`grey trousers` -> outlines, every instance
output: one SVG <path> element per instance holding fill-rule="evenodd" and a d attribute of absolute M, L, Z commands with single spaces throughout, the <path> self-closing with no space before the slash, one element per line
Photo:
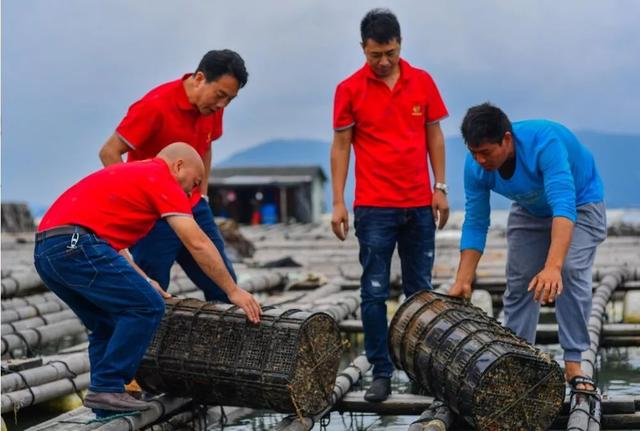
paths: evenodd
<path fill-rule="evenodd" d="M 564 361 L 580 362 L 582 352 L 588 350 L 590 342 L 587 326 L 592 303 L 592 266 L 595 256 L 596 248 L 606 237 L 606 215 L 604 202 L 586 204 L 577 208 L 577 217 L 570 246 L 562 270 L 563 292 L 556 298 L 556 316 L 559 327 L 559 340 L 564 352 Z M 551 239 L 552 217 L 540 218 L 532 215 L 519 205 L 514 203 L 509 214 L 507 230 L 507 287 L 503 299 L 505 318 L 504 325 L 531 343 L 535 342 L 536 329 L 539 316 L 540 304 L 532 299 L 535 292 L 527 292 L 528 285 L 534 276 L 543 269 Z"/>

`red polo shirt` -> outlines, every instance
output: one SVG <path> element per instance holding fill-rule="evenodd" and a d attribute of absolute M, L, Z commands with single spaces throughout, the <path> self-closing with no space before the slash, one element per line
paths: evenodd
<path fill-rule="evenodd" d="M 116 133 L 130 148 L 127 158 L 127 162 L 146 159 L 155 157 L 163 148 L 172 143 L 180 141 L 190 144 L 197 150 L 201 157 L 210 149 L 212 141 L 218 139 L 222 134 L 223 108 L 209 115 L 201 115 L 198 109 L 188 101 L 182 82 L 192 74 L 186 74 L 181 79 L 161 85 L 152 90 L 141 99 L 130 106 L 129 110 L 116 129 Z M 198 189 L 192 195 L 192 204 L 197 203 L 200 197 L 200 193 Z"/>
<path fill-rule="evenodd" d="M 48 210 L 38 227 L 38 231 L 43 231 L 63 225 L 78 225 L 89 229 L 117 250 L 126 248 L 134 244 L 149 232 L 158 219 L 174 215 L 192 216 L 190 203 L 186 194 L 171 174 L 165 161 L 159 158 L 129 163 L 111 165 L 88 176 L 81 180 L 60 196 Z"/>
<path fill-rule="evenodd" d="M 396 207 L 403 208 L 431 205 L 432 195 L 428 166 L 426 125 L 446 118 L 448 113 L 434 81 L 427 72 L 413 67 L 407 62 L 400 59 L 401 76 L 392 90 L 366 65 L 337 86 L 334 103 L 334 115 L 333 126 L 336 132 L 353 126 L 353 143 L 355 154 L 355 173 L 356 185 L 354 206 Z"/>

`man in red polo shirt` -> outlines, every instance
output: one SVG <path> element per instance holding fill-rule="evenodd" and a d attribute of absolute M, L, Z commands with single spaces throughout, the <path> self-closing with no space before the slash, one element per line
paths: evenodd
<path fill-rule="evenodd" d="M 222 288 L 232 302 L 243 309 L 251 321 L 259 322 L 261 309 L 254 297 L 236 285 L 230 276 L 216 248 L 194 221 L 188 196 L 194 188 L 199 187 L 205 173 L 200 155 L 186 143 L 175 143 L 162 149 L 156 158 L 107 167 L 83 179 L 61 195 L 46 213 L 38 229 L 34 254 L 35 266 L 43 282 L 73 310 L 89 330 L 89 353 L 91 369 L 91 383 L 85 402 L 86 407 L 110 411 L 146 410 L 151 406 L 146 402 L 137 400 L 124 392 L 124 385 L 132 379 L 162 317 L 165 309 L 160 289 L 156 290 L 139 268 L 127 261 L 125 253 L 119 253 L 148 233 L 159 218 L 166 220 L 206 274 Z"/>
<path fill-rule="evenodd" d="M 373 9 L 361 21 L 362 46 L 367 64 L 337 86 L 334 104 L 334 137 L 331 153 L 333 200 L 332 228 L 338 239 L 345 240 L 348 230 L 348 213 L 344 200 L 344 187 L 349 165 L 350 147 L 354 146 L 356 184 L 354 208 L 354 223 L 360 246 L 359 258 L 363 269 L 361 281 L 361 309 L 367 358 L 373 365 L 374 380 L 364 397 L 369 401 L 384 401 L 390 393 L 390 378 L 394 369 L 388 353 L 386 307 L 389 291 L 391 257 L 397 244 L 401 261 L 403 289 L 406 297 L 421 289 L 431 289 L 431 272 L 434 254 L 435 219 L 440 229 L 445 225 L 449 213 L 446 193 L 444 139 L 438 122 L 447 116 L 447 111 L 433 80 L 427 72 L 413 67 L 400 57 L 400 26 L 394 14 L 385 9 Z M 435 184 L 432 192 L 427 159 L 431 161 Z"/>
<path fill-rule="evenodd" d="M 248 75 L 242 58 L 232 50 L 219 50 L 206 53 L 194 73 L 185 75 L 180 79 L 156 87 L 129 108 L 127 114 L 101 149 L 99 155 L 104 166 L 122 162 L 122 155 L 126 153 L 128 162 L 151 158 L 172 142 L 181 141 L 193 146 L 203 160 L 205 169 L 204 178 L 199 188 L 191 196 L 193 218 L 212 241 L 220 253 L 227 269 L 235 281 L 236 276 L 231 263 L 224 250 L 224 242 L 214 221 L 208 202 L 208 180 L 211 163 L 211 143 L 222 135 L 222 121 L 224 109 L 246 83 Z M 170 268 L 176 260 L 190 278 L 203 292 L 207 300 L 229 302 L 224 292 L 203 273 L 189 252 L 181 243 L 166 221 L 160 220 L 150 233 L 130 249 L 132 256 L 141 269 L 164 289 L 168 289 L 170 278 Z"/>

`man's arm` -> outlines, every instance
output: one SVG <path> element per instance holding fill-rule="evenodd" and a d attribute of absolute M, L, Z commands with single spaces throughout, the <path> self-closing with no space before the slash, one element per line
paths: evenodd
<path fill-rule="evenodd" d="M 561 271 L 571 242 L 574 224 L 577 217 L 575 184 L 570 165 L 568 152 L 560 137 L 550 130 L 546 130 L 538 158 L 539 168 L 541 172 L 547 201 L 552 210 L 553 216 L 551 234 L 551 241 L 544 267 L 529 283 L 528 290 L 535 291 L 533 299 L 542 303 L 553 302 L 563 289 Z"/>
<path fill-rule="evenodd" d="M 254 323 L 258 323 L 260 319 L 261 310 L 259 305 L 255 298 L 249 293 L 240 288 L 233 280 L 231 276 L 227 270 L 221 257 L 214 245 L 204 232 L 199 227 L 193 218 L 180 216 L 169 216 L 166 220 L 200 267 L 210 279 L 214 281 L 227 295 L 230 301 L 244 310 L 248 318 Z"/>
<path fill-rule="evenodd" d="M 99 157 L 104 167 L 114 164 L 123 162 L 122 155 L 129 151 L 130 149 L 128 145 L 115 133 L 110 136 L 106 142 L 102 147 L 99 152 Z"/>
<path fill-rule="evenodd" d="M 200 189 L 202 196 L 208 198 L 208 182 L 211 168 L 212 156 L 212 151 L 211 146 L 205 153 L 203 157 L 204 171 L 204 175 L 201 182 Z"/>
<path fill-rule="evenodd" d="M 473 249 L 466 249 L 461 251 L 460 260 L 454 284 L 449 289 L 448 294 L 454 296 L 461 296 L 467 299 L 471 299 L 472 285 L 478 264 L 482 255 L 480 251 Z"/>
<path fill-rule="evenodd" d="M 170 298 L 172 295 L 162 289 L 158 282 L 150 278 L 135 262 L 128 249 L 123 249 L 119 251 L 119 254 L 123 256 L 127 261 L 134 269 L 137 272 L 164 298 Z"/>
<path fill-rule="evenodd" d="M 426 128 L 428 152 L 434 177 L 434 182 L 445 183 L 445 143 L 443 134 L 439 122 L 427 124 Z M 437 219 L 438 228 L 441 229 L 445 226 L 449 216 L 449 206 L 447 197 L 442 191 L 435 189 L 432 200 L 432 208 L 434 219 Z"/>
<path fill-rule="evenodd" d="M 341 240 L 345 240 L 347 235 L 349 226 L 348 215 L 344 200 L 344 190 L 349 167 L 350 152 L 353 134 L 353 127 L 334 132 L 334 137 L 331 149 L 331 175 L 333 198 L 333 212 L 331 222 L 333 233 Z"/>
<path fill-rule="evenodd" d="M 542 304 L 550 303 L 554 302 L 557 296 L 560 295 L 563 289 L 561 271 L 571 242 L 574 225 L 570 219 L 561 216 L 553 218 L 551 233 L 551 242 L 544 268 L 532 279 L 528 287 L 528 291 L 535 290 L 534 299 Z"/>
<path fill-rule="evenodd" d="M 460 260 L 454 284 L 449 290 L 448 295 L 462 296 L 470 300 L 471 294 L 471 286 L 475 276 L 476 270 L 486 244 L 486 237 L 490 222 L 490 191 L 486 184 L 474 173 L 475 165 L 471 157 L 467 154 L 464 171 L 465 205 L 465 213 L 460 246 L 461 251 Z"/>

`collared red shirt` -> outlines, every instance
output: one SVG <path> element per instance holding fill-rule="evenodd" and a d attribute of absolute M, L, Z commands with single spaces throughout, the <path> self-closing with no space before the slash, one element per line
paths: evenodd
<path fill-rule="evenodd" d="M 401 74 L 393 90 L 376 76 L 367 64 L 337 86 L 334 102 L 333 128 L 337 131 L 353 127 L 353 143 L 355 155 L 355 170 L 356 186 L 354 206 L 396 207 L 403 208 L 431 205 L 432 193 L 428 169 L 428 158 L 426 124 L 437 122 L 447 117 L 448 113 L 434 81 L 426 71 L 413 67 L 401 58 L 400 63 Z"/>
<path fill-rule="evenodd" d="M 149 92 L 141 99 L 131 105 L 126 115 L 116 129 L 116 133 L 130 148 L 127 154 L 127 162 L 153 158 L 166 146 L 175 142 L 184 142 L 189 144 L 197 150 L 201 157 L 210 149 L 212 141 L 217 139 L 223 134 L 223 108 L 209 115 L 202 115 L 197 108 L 188 101 L 183 85 L 183 81 L 192 75 L 187 73 L 180 79 L 160 85 Z M 200 197 L 200 191 L 196 189 L 192 195 L 192 203 L 196 204 Z"/>
<path fill-rule="evenodd" d="M 185 216 L 192 217 L 191 205 L 186 194 L 172 175 L 166 162 L 158 158 L 123 164 L 114 164 L 98 171 L 84 178 L 70 188 L 57 199 L 44 216 L 38 228 L 39 232 L 65 225 L 77 225 L 89 229 L 117 250 L 127 248 L 146 235 L 160 218 L 171 216 Z"/>

